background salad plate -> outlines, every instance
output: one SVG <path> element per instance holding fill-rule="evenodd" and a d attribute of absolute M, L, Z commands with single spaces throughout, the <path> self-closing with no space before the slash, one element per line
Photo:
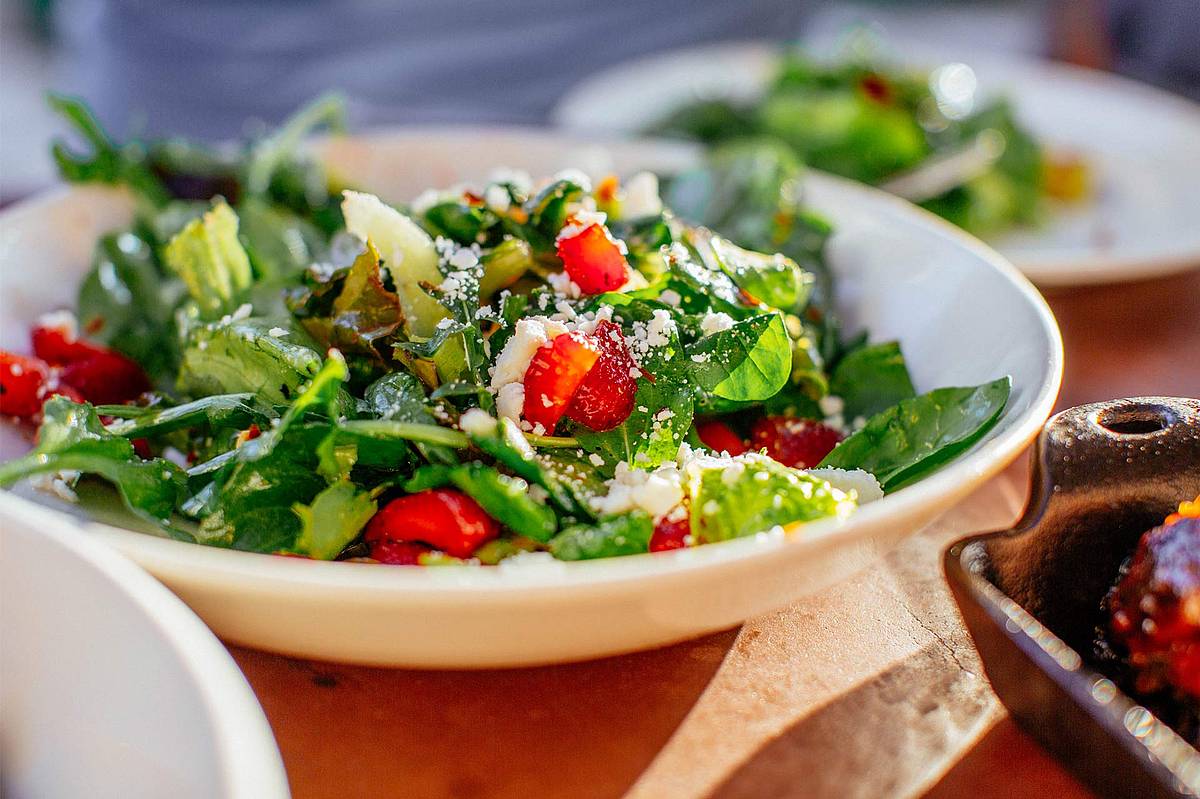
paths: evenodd
<path fill-rule="evenodd" d="M 221 644 L 185 605 L 138 567 L 50 511 L 30 507 L 12 495 L 0 494 L 0 617 L 3 729 L 0 739 L 0 794 L 15 799 L 68 796 L 197 799 L 281 799 L 289 795 L 286 777 L 270 727 L 247 682 Z"/>
<path fill-rule="evenodd" d="M 1054 404 L 1062 370 L 1061 340 L 1053 318 L 1037 291 L 998 254 L 932 216 L 876 190 L 815 174 L 806 180 L 806 202 L 837 225 L 827 253 L 837 283 L 839 308 L 851 329 L 868 328 L 876 338 L 900 340 L 919 391 L 945 385 L 972 385 L 1011 374 L 1014 390 L 1002 420 L 975 447 L 939 472 L 858 511 L 847 519 L 818 521 L 785 535 L 765 535 L 675 551 L 588 562 L 503 565 L 493 568 L 405 568 L 275 557 L 188 544 L 118 528 L 54 498 L 23 487 L 24 498 L 6 497 L 0 522 L 24 520 L 44 503 L 74 517 L 77 529 L 116 546 L 162 580 L 228 641 L 293 655 L 351 662 L 439 668 L 499 667 L 583 659 L 662 645 L 735 625 L 850 575 L 945 510 L 1015 458 L 1036 434 Z M 319 151 L 333 173 L 346 182 L 394 201 L 408 201 L 427 187 L 480 179 L 500 165 L 546 175 L 572 165 L 597 175 L 648 169 L 670 172 L 696 162 L 697 149 L 679 144 L 644 141 L 598 141 L 525 129 L 409 129 L 327 141 Z M 0 347 L 19 347 L 30 324 L 40 313 L 70 304 L 97 234 L 130 220 L 130 201 L 121 192 L 74 187 L 35 199 L 0 215 Z M 0 455 L 11 458 L 30 446 L 14 429 L 5 428 Z"/>
<path fill-rule="evenodd" d="M 885 61 L 928 69 L 954 60 L 972 67 L 981 94 L 1008 96 L 1021 123 L 1050 148 L 1082 156 L 1094 178 L 1094 196 L 1075 205 L 1054 207 L 1041 227 L 1005 232 L 990 242 L 1038 285 L 1057 286 L 1146 279 L 1200 266 L 1200 233 L 1195 210 L 1200 199 L 1200 106 L 1185 99 L 1115 75 L 1017 55 L 967 53 L 891 41 Z M 776 72 L 778 48 L 762 41 L 687 48 L 632 61 L 601 72 L 580 83 L 565 96 L 554 113 L 555 122 L 568 130 L 636 134 L 675 108 L 700 98 L 754 99 Z"/>

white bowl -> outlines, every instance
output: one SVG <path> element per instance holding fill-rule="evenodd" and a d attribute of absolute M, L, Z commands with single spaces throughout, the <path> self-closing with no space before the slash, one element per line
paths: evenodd
<path fill-rule="evenodd" d="M 1039 285 L 1060 286 L 1147 279 L 1200 266 L 1200 227 L 1196 211 L 1200 197 L 1200 107 L 1194 102 L 1113 74 L 1016 55 L 985 54 L 896 39 L 890 48 L 900 62 L 923 69 L 961 59 L 974 69 L 982 95 L 1009 97 L 1021 122 L 1038 137 L 1058 149 L 1082 154 L 1097 185 L 1095 195 L 1078 204 L 1055 206 L 1043 226 L 1006 231 L 990 242 Z M 570 131 L 636 134 L 671 110 L 698 97 L 728 97 L 746 101 L 759 95 L 778 67 L 778 45 L 762 42 L 740 42 L 686 48 L 632 60 L 594 74 L 567 92 L 552 115 L 557 124 Z"/>
<path fill-rule="evenodd" d="M 228 641 L 301 656 L 365 663 L 433 667 L 494 667 L 583 659 L 661 645 L 727 627 L 786 604 L 862 568 L 881 553 L 937 516 L 1015 458 L 1038 432 L 1057 395 L 1062 365 L 1061 340 L 1051 313 L 1033 287 L 997 254 L 934 217 L 884 194 L 848 182 L 816 175 L 807 183 L 808 202 L 838 225 L 829 249 L 844 317 L 855 327 L 868 326 L 877 339 L 899 338 L 919 389 L 975 384 L 1009 373 L 1015 389 L 1005 415 L 984 441 L 934 476 L 860 510 L 846 522 L 820 521 L 786 537 L 758 537 L 660 554 L 540 567 L 414 569 L 282 558 L 190 545 L 89 522 L 83 526 L 132 557 L 161 579 Z M 330 165 L 348 181 L 395 200 L 409 200 L 427 186 L 483 177 L 496 164 L 547 174 L 574 163 L 593 170 L 679 167 L 696 157 L 693 147 L 647 142 L 597 143 L 529 130 L 460 128 L 404 131 L 330 142 L 323 149 Z M 27 326 L 41 311 L 70 304 L 96 235 L 128 218 L 128 205 L 117 193 L 72 188 L 34 201 L 0 215 L 0 346 L 22 347 Z M 10 508 L 34 508 L 23 500 L 8 504 Z M 6 456 L 16 454 L 10 431 Z"/>
<path fill-rule="evenodd" d="M 0 749 L 3 766 L 0 793 L 15 799 L 68 796 L 193 799 L 271 799 L 289 796 L 280 756 L 266 719 L 250 688 L 225 649 L 184 604 L 142 570 L 52 512 L 0 493 L 3 526 L 0 535 L 0 638 L 0 697 L 4 720 Z"/>

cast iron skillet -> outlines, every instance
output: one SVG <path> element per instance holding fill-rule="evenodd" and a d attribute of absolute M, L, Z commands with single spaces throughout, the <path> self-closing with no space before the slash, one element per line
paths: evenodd
<path fill-rule="evenodd" d="M 1145 397 L 1082 406 L 1059 413 L 1048 421 L 1036 444 L 1030 500 L 1014 529 L 973 536 L 951 546 L 945 554 L 944 564 L 949 583 L 996 693 L 1020 726 L 1100 794 L 1115 797 L 1200 796 L 1200 753 L 1089 665 L 1101 602 L 1142 533 L 1159 523 L 1183 501 L 1200 495 L 1200 399 Z"/>

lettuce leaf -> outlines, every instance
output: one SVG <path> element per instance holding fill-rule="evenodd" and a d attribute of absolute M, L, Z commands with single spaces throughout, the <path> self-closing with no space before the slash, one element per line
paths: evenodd
<path fill-rule="evenodd" d="M 239 304 L 254 278 L 248 256 L 238 237 L 238 217 L 224 201 L 218 201 L 201 218 L 192 220 L 167 245 L 163 252 L 164 259 L 168 267 L 181 278 L 200 310 L 202 318 L 213 319 L 232 312 Z"/>
<path fill-rule="evenodd" d="M 187 331 L 177 383 L 179 391 L 191 396 L 202 397 L 214 394 L 252 393 L 268 404 L 285 405 L 298 395 L 302 384 L 317 374 L 321 366 L 321 356 L 305 335 L 290 327 L 287 320 L 247 318 L 194 325 Z"/>
<path fill-rule="evenodd" d="M 361 491 L 347 479 L 341 479 L 322 490 L 309 504 L 297 503 L 292 506 L 292 510 L 300 519 L 301 527 L 291 551 L 321 560 L 330 560 L 336 557 L 360 532 L 377 510 L 377 503 L 368 492 Z"/>

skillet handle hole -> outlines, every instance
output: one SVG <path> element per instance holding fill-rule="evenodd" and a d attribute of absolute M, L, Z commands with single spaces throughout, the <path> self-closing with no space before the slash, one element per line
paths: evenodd
<path fill-rule="evenodd" d="M 1108 409 L 1099 414 L 1096 420 L 1099 425 L 1110 432 L 1119 435 L 1145 435 L 1165 430 L 1177 422 L 1176 416 L 1169 408 L 1155 405 L 1133 405 L 1124 407 Z"/>

